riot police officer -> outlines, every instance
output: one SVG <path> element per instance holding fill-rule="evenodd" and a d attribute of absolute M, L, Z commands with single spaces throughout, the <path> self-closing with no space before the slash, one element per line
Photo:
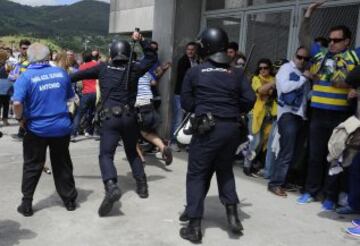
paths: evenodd
<path fill-rule="evenodd" d="M 75 73 L 71 76 L 72 81 L 76 81 L 86 79 L 98 79 L 101 93 L 100 114 L 101 123 L 100 138 L 100 149 L 99 160 L 102 177 L 105 187 L 105 196 L 98 212 L 100 216 L 104 216 L 110 212 L 114 203 L 120 199 L 121 193 L 117 183 L 117 172 L 114 163 L 114 156 L 120 137 L 123 141 L 126 155 L 131 167 L 133 175 L 136 181 L 137 187 L 136 191 L 141 198 L 148 198 L 148 190 L 146 177 L 142 163 L 136 151 L 136 145 L 139 134 L 134 107 L 136 97 L 137 81 L 144 73 L 150 69 L 157 60 L 156 52 L 149 48 L 151 44 L 143 40 L 140 32 L 134 32 L 132 36 L 134 41 L 139 41 L 144 51 L 144 58 L 138 62 L 129 61 L 132 54 L 130 44 L 126 41 L 114 41 L 110 48 L 110 53 L 111 61 L 107 63 L 102 63 L 92 68 Z"/>
<path fill-rule="evenodd" d="M 202 237 L 201 228 L 201 223 L 204 207 L 204 202 L 212 174 L 216 172 L 220 199 L 225 207 L 230 229 L 233 233 L 241 234 L 243 229 L 238 216 L 237 205 L 239 201 L 236 193 L 232 162 L 233 156 L 240 142 L 242 128 L 246 129 L 245 124 L 241 124 L 241 115 L 250 111 L 255 101 L 255 95 L 242 69 L 230 67 L 230 58 L 225 54 L 228 42 L 228 35 L 220 28 L 208 28 L 199 37 L 200 53 L 205 59 L 204 63 L 189 70 L 184 79 L 181 96 L 181 104 L 184 110 L 194 113 L 195 117 L 192 121 L 193 138 L 190 144 L 186 185 L 187 204 L 185 213 L 189 221 L 188 225 L 180 229 L 180 237 L 195 242 L 201 242 Z"/>

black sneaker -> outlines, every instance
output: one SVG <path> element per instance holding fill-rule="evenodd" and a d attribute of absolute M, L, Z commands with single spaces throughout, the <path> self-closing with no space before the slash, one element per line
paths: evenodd
<path fill-rule="evenodd" d="M 70 201 L 66 203 L 65 202 L 65 207 L 67 210 L 68 211 L 72 211 L 76 210 L 76 202 L 74 201 Z"/>
<path fill-rule="evenodd" d="M 26 217 L 29 217 L 33 215 L 32 205 L 31 202 L 25 202 L 23 201 L 19 207 L 18 206 L 17 211 L 21 214 Z"/>

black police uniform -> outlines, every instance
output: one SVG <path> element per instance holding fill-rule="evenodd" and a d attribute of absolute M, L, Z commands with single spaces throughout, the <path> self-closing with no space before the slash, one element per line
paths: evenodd
<path fill-rule="evenodd" d="M 233 68 L 220 67 L 214 62 L 208 61 L 200 65 L 191 69 L 186 75 L 183 84 L 181 99 L 181 104 L 184 110 L 195 113 L 195 116 L 201 116 L 211 112 L 215 120 L 215 125 L 213 129 L 204 134 L 199 134 L 195 133 L 190 144 L 189 155 L 189 162 L 187 176 L 187 206 L 186 210 L 189 218 L 201 218 L 203 214 L 204 201 L 206 194 L 208 178 L 216 171 L 220 199 L 223 204 L 237 204 L 238 200 L 235 189 L 235 184 L 232 166 L 233 155 L 240 143 L 240 131 L 239 122 L 241 114 L 248 112 L 252 107 L 255 100 L 255 96 L 248 80 L 244 75 L 241 69 Z"/>
<path fill-rule="evenodd" d="M 253 107 L 255 100 L 255 95 L 247 78 L 241 68 L 230 68 L 230 60 L 226 55 L 225 51 L 228 40 L 226 33 L 219 28 L 204 30 L 200 44 L 205 50 L 207 58 L 204 63 L 188 70 L 183 81 L 181 97 L 181 105 L 184 110 L 195 114 L 195 119 L 194 133 L 190 144 L 188 162 L 188 166 L 186 182 L 187 204 L 185 214 L 190 221 L 188 225 L 180 230 L 180 236 L 194 242 L 201 241 L 201 219 L 203 215 L 205 199 L 213 173 L 216 172 L 220 200 L 225 205 L 231 230 L 237 233 L 241 233 L 242 227 L 237 214 L 237 205 L 239 201 L 236 193 L 232 162 L 235 152 L 241 141 L 241 115 L 248 112 Z"/>
<path fill-rule="evenodd" d="M 104 118 L 102 121 L 100 133 L 100 150 L 99 159 L 102 178 L 105 184 L 105 188 L 108 192 L 107 182 L 111 181 L 116 184 L 117 180 L 117 172 L 114 163 L 114 156 L 120 137 L 123 141 L 126 155 L 131 167 L 133 175 L 137 183 L 137 191 L 142 198 L 147 197 L 147 189 L 146 178 L 143 165 L 136 151 L 136 145 L 139 135 L 139 130 L 136 119 L 136 114 L 134 107 L 137 91 L 137 86 L 138 80 L 157 60 L 157 56 L 155 52 L 150 52 L 148 48 L 144 58 L 140 61 L 132 64 L 130 71 L 130 78 L 128 82 L 126 80 L 127 66 L 127 62 L 115 63 L 103 63 L 89 69 L 77 72 L 71 76 L 72 81 L 76 81 L 86 79 L 98 79 L 103 102 L 103 110 Z M 142 40 L 141 44 L 143 49 L 150 44 Z M 100 209 L 98 214 L 102 215 Z"/>

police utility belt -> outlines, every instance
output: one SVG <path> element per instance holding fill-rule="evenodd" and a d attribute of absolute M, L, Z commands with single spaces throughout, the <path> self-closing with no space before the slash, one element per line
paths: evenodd
<path fill-rule="evenodd" d="M 184 134 L 188 135 L 197 134 L 202 135 L 208 132 L 209 132 L 215 127 L 216 123 L 215 118 L 211 112 L 209 112 L 208 113 L 198 116 L 194 116 L 193 114 L 190 118 L 191 126 L 187 129 L 185 130 L 184 128 Z"/>
<path fill-rule="evenodd" d="M 190 120 L 191 125 L 188 129 L 184 129 L 184 134 L 187 135 L 191 135 L 195 133 L 201 135 L 211 131 L 216 125 L 216 122 L 233 122 L 238 124 L 240 129 L 247 129 L 247 121 L 246 116 L 242 115 L 238 117 L 225 118 L 213 115 L 210 111 L 208 113 L 200 115 L 200 116 L 191 115 L 189 120 Z"/>
<path fill-rule="evenodd" d="M 128 105 L 118 105 L 120 106 L 107 107 L 103 108 L 100 113 L 100 119 L 101 121 L 109 119 L 112 117 L 120 117 L 124 114 L 129 114 L 133 112 L 133 108 Z"/>

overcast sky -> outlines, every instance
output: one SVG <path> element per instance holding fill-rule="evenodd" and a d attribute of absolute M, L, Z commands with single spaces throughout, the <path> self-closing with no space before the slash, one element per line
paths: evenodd
<path fill-rule="evenodd" d="M 58 5 L 71 4 L 79 1 L 81 0 L 11 0 L 11 1 L 20 3 L 26 5 L 36 6 L 47 5 Z M 97 0 L 99 1 L 108 2 L 109 4 L 110 0 Z"/>

